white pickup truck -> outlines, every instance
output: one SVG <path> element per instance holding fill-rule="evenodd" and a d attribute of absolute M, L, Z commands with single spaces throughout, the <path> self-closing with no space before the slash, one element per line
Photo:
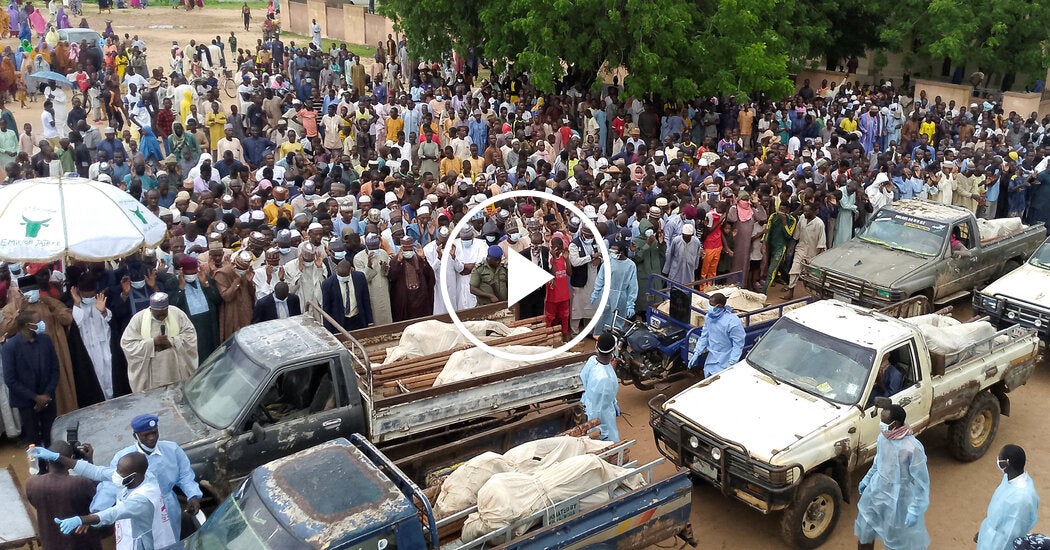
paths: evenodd
<path fill-rule="evenodd" d="M 1012 262 L 1006 265 L 1006 274 L 973 295 L 973 308 L 975 314 L 988 316 L 990 321 L 1001 327 L 1014 324 L 1034 328 L 1044 342 L 1050 342 L 1050 238 L 1043 243 L 1023 265 Z"/>
<path fill-rule="evenodd" d="M 854 483 L 850 474 L 873 459 L 880 425 L 874 392 L 878 368 L 885 356 L 903 375 L 902 387 L 890 399 L 906 409 L 909 422 L 917 434 L 941 423 L 949 423 L 951 452 L 960 460 L 973 461 L 983 455 L 993 443 L 1001 413 L 1009 415 L 1008 392 L 1026 383 L 1034 368 L 1039 342 L 1034 330 L 1012 326 L 948 354 L 932 353 L 918 325 L 865 308 L 827 299 L 786 313 L 762 338 L 741 362 L 713 377 L 701 381 L 669 399 L 661 394 L 650 401 L 650 421 L 659 450 L 673 463 L 691 470 L 695 478 L 719 487 L 723 493 L 765 513 L 785 509 L 781 524 L 782 537 L 794 548 L 816 548 L 825 542 L 835 527 L 844 501 L 848 503 Z"/>

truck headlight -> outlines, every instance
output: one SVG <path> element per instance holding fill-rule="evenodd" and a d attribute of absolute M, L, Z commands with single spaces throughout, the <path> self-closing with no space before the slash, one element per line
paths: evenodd
<path fill-rule="evenodd" d="M 809 272 L 811 276 L 816 277 L 820 277 L 822 274 L 822 270 L 818 268 L 810 268 Z"/>
<path fill-rule="evenodd" d="M 1037 318 L 1037 319 L 1034 320 L 1033 325 L 1037 328 L 1041 328 L 1043 323 L 1042 324 L 1042 319 Z"/>
<path fill-rule="evenodd" d="M 720 449 L 716 448 L 712 448 L 710 454 L 712 459 L 716 461 L 720 461 L 721 457 L 721 453 Z"/>
<path fill-rule="evenodd" d="M 888 290 L 883 289 L 879 289 L 877 290 L 876 291 L 876 295 L 880 297 L 889 299 L 891 296 L 891 292 Z"/>
<path fill-rule="evenodd" d="M 700 444 L 699 439 L 695 436 L 690 436 L 688 439 L 688 443 L 691 448 L 696 449 L 698 448 Z"/>
<path fill-rule="evenodd" d="M 1017 317 L 1017 313 L 1014 311 L 1009 311 L 1007 314 L 1007 318 L 1009 318 L 1011 320 L 1015 320 Z"/>
<path fill-rule="evenodd" d="M 995 311 L 998 306 L 998 299 L 994 297 L 985 295 L 981 295 L 981 307 L 990 311 Z"/>

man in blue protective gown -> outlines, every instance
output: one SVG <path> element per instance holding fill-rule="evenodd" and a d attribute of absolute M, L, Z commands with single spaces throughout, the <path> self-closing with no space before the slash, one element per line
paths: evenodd
<path fill-rule="evenodd" d="M 635 313 L 634 309 L 638 291 L 637 266 L 633 261 L 628 259 L 629 244 L 625 241 L 616 241 L 609 249 L 611 259 L 599 266 L 590 302 L 597 305 L 600 301 L 605 283 L 605 270 L 609 268 L 611 280 L 609 296 L 606 306 L 600 313 L 600 319 L 593 329 L 594 337 L 600 336 L 606 327 L 614 325 L 614 313 L 619 312 L 619 317 L 632 318 Z M 622 325 L 617 321 L 616 325 Z"/>
<path fill-rule="evenodd" d="M 715 293 L 710 296 L 708 309 L 700 337 L 692 352 L 688 363 L 690 368 L 694 368 L 703 351 L 708 350 L 708 355 L 703 367 L 705 377 L 710 377 L 726 369 L 736 363 L 740 359 L 745 341 L 745 333 L 741 320 L 726 303 L 726 297 L 720 293 Z"/>
<path fill-rule="evenodd" d="M 613 442 L 620 441 L 616 419 L 620 411 L 617 401 L 618 379 L 612 367 L 612 354 L 615 348 L 615 338 L 609 333 L 604 333 L 599 337 L 596 347 L 596 354 L 588 359 L 581 372 L 581 378 L 584 390 L 581 400 L 588 420 L 599 419 L 601 423 L 599 427 L 601 440 Z"/>
<path fill-rule="evenodd" d="M 1014 546 L 1014 539 L 1028 534 L 1037 522 L 1037 514 L 1040 501 L 1033 480 L 1025 471 L 1026 457 L 1024 450 L 1016 445 L 1005 445 L 999 453 L 997 460 L 997 466 L 1004 474 L 1001 482 L 993 494 L 987 510 L 986 516 L 975 539 L 977 550 L 1012 550 Z"/>
<path fill-rule="evenodd" d="M 175 442 L 159 440 L 158 416 L 150 414 L 143 414 L 132 418 L 131 426 L 135 443 L 118 451 L 111 461 L 111 467 L 115 468 L 118 462 L 123 456 L 133 453 L 140 453 L 148 459 L 149 471 L 156 479 L 168 513 L 172 519 L 171 524 L 176 540 L 180 539 L 181 524 L 179 512 L 182 508 L 173 490 L 175 486 L 179 487 L 187 499 L 186 511 L 192 516 L 199 511 L 202 492 L 195 478 L 189 459 L 183 450 Z M 98 487 L 90 508 L 93 513 L 113 506 L 120 488 L 108 481 L 103 481 Z"/>
<path fill-rule="evenodd" d="M 929 547 L 930 539 L 924 523 L 924 515 L 929 505 L 930 482 L 924 449 L 906 422 L 906 411 L 899 405 L 891 405 L 882 411 L 876 454 L 872 467 L 861 481 L 858 488 L 861 495 L 858 505 L 858 516 L 854 526 L 859 550 L 873 550 L 875 538 L 880 539 L 887 550 L 924 550 Z"/>

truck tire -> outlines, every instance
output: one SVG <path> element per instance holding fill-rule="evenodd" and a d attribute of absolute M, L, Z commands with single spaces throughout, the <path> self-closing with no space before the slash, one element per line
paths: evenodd
<path fill-rule="evenodd" d="M 964 417 L 949 425 L 949 445 L 952 455 L 957 459 L 964 462 L 972 462 L 982 457 L 991 446 L 995 438 L 1000 418 L 1000 406 L 997 398 L 987 391 L 983 391 L 976 395 L 969 407 Z"/>
<path fill-rule="evenodd" d="M 838 483 L 825 474 L 813 474 L 806 478 L 799 487 L 794 501 L 785 511 L 781 520 L 781 537 L 791 548 L 812 549 L 821 546 L 829 538 L 837 523 L 843 503 L 842 493 Z"/>
<path fill-rule="evenodd" d="M 1004 265 L 997 278 L 1005 275 L 1020 267 L 1021 263 L 1016 260 L 1008 260 Z"/>

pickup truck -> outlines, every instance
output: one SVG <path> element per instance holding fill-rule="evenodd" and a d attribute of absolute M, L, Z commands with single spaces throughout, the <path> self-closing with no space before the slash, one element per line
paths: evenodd
<path fill-rule="evenodd" d="M 412 475 L 424 478 L 430 469 L 448 466 L 428 460 L 434 449 L 453 442 L 473 441 L 479 449 L 490 449 L 493 441 L 515 444 L 523 437 L 553 435 L 575 424 L 577 398 L 583 393 L 580 375 L 583 358 L 568 356 L 444 385 L 406 388 L 399 381 L 383 382 L 387 366 L 370 363 L 368 353 L 350 333 L 331 334 L 314 316 L 306 315 L 256 324 L 240 329 L 201 364 L 193 376 L 183 382 L 106 401 L 59 417 L 52 430 L 54 438 L 65 438 L 67 428 L 79 427 L 79 440 L 94 444 L 96 456 L 105 461 L 133 441 L 127 424 L 133 416 L 147 412 L 159 415 L 160 437 L 183 446 L 206 495 L 220 500 L 246 475 L 259 465 L 334 438 L 362 433 L 397 459 L 410 459 Z M 425 357 L 418 362 L 431 372 L 441 371 L 441 359 L 425 363 Z M 499 346 L 502 338 L 488 341 Z"/>
<path fill-rule="evenodd" d="M 688 523 L 693 489 L 685 470 L 654 483 L 652 475 L 660 460 L 639 467 L 623 463 L 626 444 L 603 453 L 613 463 L 631 468 L 630 473 L 592 488 L 578 496 L 553 504 L 526 519 L 466 544 L 457 539 L 463 517 L 476 510 L 477 506 L 436 522 L 429 497 L 391 461 L 362 436 L 353 433 L 348 439 L 338 438 L 256 468 L 235 493 L 225 500 L 196 533 L 170 548 L 192 550 L 223 548 L 233 550 L 361 549 L 462 550 L 487 549 L 643 549 L 672 537 L 692 538 Z M 593 508 L 580 504 L 583 497 L 607 491 L 612 499 Z M 639 489 L 622 489 L 622 480 L 642 473 L 646 483 Z M 526 522 L 540 524 L 518 537 L 512 536 L 515 529 Z"/>
<path fill-rule="evenodd" d="M 785 542 L 794 547 L 815 548 L 825 542 L 835 527 L 844 501 L 849 502 L 854 473 L 874 457 L 879 429 L 878 407 L 888 405 L 886 398 L 874 398 L 878 368 L 885 357 L 903 374 L 903 386 L 890 399 L 906 409 L 908 420 L 916 434 L 941 424 L 949 424 L 949 449 L 958 460 L 971 461 L 980 457 L 992 446 L 1001 414 L 1009 415 L 1009 392 L 1026 383 L 1034 368 L 1040 341 L 1032 330 L 1015 325 L 953 352 L 930 353 L 924 333 L 912 322 L 834 300 L 822 300 L 785 314 L 740 363 L 669 398 L 660 394 L 650 401 L 650 421 L 659 451 L 676 465 L 689 468 L 696 477 L 721 489 L 722 493 L 765 513 L 784 509 L 780 528 Z"/>
<path fill-rule="evenodd" d="M 1035 251 L 1025 264 L 1018 266 L 1012 264 L 1006 267 L 1017 267 L 982 289 L 973 293 L 973 310 L 975 315 L 986 315 L 998 328 L 1014 324 L 1032 328 L 1039 334 L 1044 343 L 1050 342 L 1050 272 L 1050 238 Z"/>
<path fill-rule="evenodd" d="M 651 274 L 648 281 L 646 321 L 645 325 L 624 318 L 622 328 L 610 327 L 618 342 L 614 355 L 617 374 L 622 384 L 633 384 L 640 389 L 651 390 L 659 383 L 666 384 L 685 372 L 689 358 L 702 331 L 702 321 L 710 294 L 720 291 L 733 291 L 742 288 L 743 275 L 739 271 L 685 285 L 658 274 Z M 763 333 L 785 312 L 812 302 L 813 297 L 805 297 L 771 306 L 757 304 L 750 308 L 738 308 L 734 311 L 745 327 L 745 354 Z M 701 358 L 697 373 L 701 372 L 706 355 Z M 706 289 L 697 291 L 697 285 Z"/>
<path fill-rule="evenodd" d="M 1015 229 L 1003 235 L 982 235 L 981 227 L 991 223 L 979 220 L 966 208 L 919 200 L 908 199 L 894 202 L 878 210 L 853 239 L 821 253 L 802 266 L 801 281 L 815 296 L 875 307 L 881 307 L 913 296 L 924 295 L 934 304 L 942 304 L 970 294 L 973 289 L 1020 265 L 1039 245 L 1046 235 L 1043 223 L 1025 227 L 1018 222 Z M 963 247 L 952 247 L 952 234 Z"/>

